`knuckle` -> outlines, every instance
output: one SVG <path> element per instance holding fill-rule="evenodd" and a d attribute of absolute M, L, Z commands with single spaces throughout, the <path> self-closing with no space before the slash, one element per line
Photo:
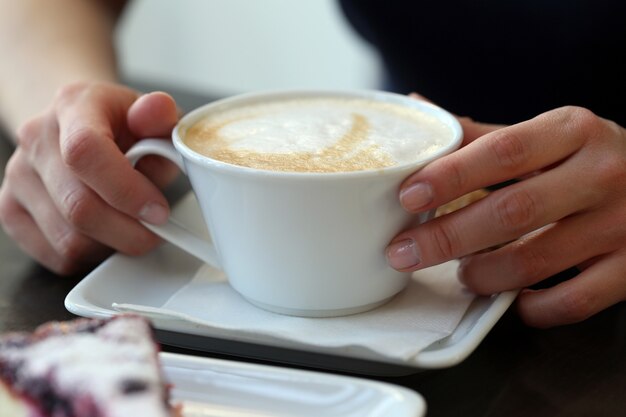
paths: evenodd
<path fill-rule="evenodd" d="M 536 198 L 529 192 L 522 189 L 512 191 L 508 190 L 503 190 L 499 197 L 494 199 L 494 203 L 493 211 L 495 215 L 495 219 L 503 230 L 511 232 L 519 232 L 528 230 L 534 223 L 537 217 L 539 210 L 539 204 Z"/>
<path fill-rule="evenodd" d="M 606 189 L 618 186 L 621 191 L 626 183 L 626 162 L 620 154 L 616 153 L 608 153 L 603 156 L 601 163 L 595 165 L 594 169 L 600 185 L 601 185 Z"/>
<path fill-rule="evenodd" d="M 602 119 L 602 123 L 605 129 L 607 137 L 613 138 L 618 144 L 623 144 L 626 139 L 626 129 L 622 128 L 619 124 L 615 122 L 610 120 Z"/>
<path fill-rule="evenodd" d="M 565 120 L 566 125 L 575 130 L 581 132 L 588 137 L 593 137 L 597 132 L 598 127 L 602 124 L 601 119 L 590 110 L 583 107 L 575 106 L 566 106 L 559 109 Z"/>
<path fill-rule="evenodd" d="M 82 93 L 87 87 L 88 83 L 80 81 L 66 84 L 57 89 L 55 96 L 55 101 L 60 102 L 65 102 L 73 100 L 76 96 Z"/>
<path fill-rule="evenodd" d="M 39 141 L 40 137 L 39 133 L 42 122 L 39 117 L 35 117 L 25 122 L 25 123 L 18 127 L 16 134 L 17 138 L 17 142 L 22 149 L 29 152 L 36 149 L 37 145 Z"/>
<path fill-rule="evenodd" d="M 456 258 L 460 255 L 460 246 L 458 236 L 452 228 L 441 223 L 434 225 L 431 231 L 431 239 L 432 243 L 431 250 L 433 250 L 435 257 L 439 260 L 444 260 Z"/>
<path fill-rule="evenodd" d="M 496 133 L 492 140 L 488 142 L 488 148 L 493 155 L 496 162 L 500 168 L 509 169 L 515 169 L 524 165 L 529 158 L 529 154 L 528 147 L 523 140 L 521 140 L 519 136 L 509 131 L 506 130 Z"/>
<path fill-rule="evenodd" d="M 76 187 L 63 196 L 61 203 L 62 209 L 62 213 L 66 220 L 72 225 L 81 230 L 85 229 L 92 217 L 95 210 L 95 201 L 90 191 L 82 187 Z"/>
<path fill-rule="evenodd" d="M 64 161 L 70 168 L 79 169 L 90 162 L 89 156 L 91 152 L 91 145 L 97 134 L 93 129 L 87 127 L 83 127 L 72 131 L 61 141 L 61 153 Z"/>
<path fill-rule="evenodd" d="M 437 162 L 442 170 L 446 183 L 448 183 L 454 191 L 459 190 L 465 190 L 468 182 L 468 179 L 466 174 L 459 162 L 457 158 L 451 157 L 447 157 L 449 158 L 444 158 L 438 161 Z"/>
<path fill-rule="evenodd" d="M 64 266 L 60 269 L 70 269 L 79 262 L 87 251 L 89 243 L 85 237 L 77 231 L 72 229 L 69 229 L 56 241 L 55 248 L 60 258 L 60 262 L 59 267 Z"/>

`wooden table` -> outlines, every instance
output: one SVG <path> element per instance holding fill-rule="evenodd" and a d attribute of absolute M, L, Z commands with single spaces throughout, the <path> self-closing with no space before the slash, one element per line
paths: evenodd
<path fill-rule="evenodd" d="M 448 369 L 427 371 L 408 376 L 389 378 L 375 378 L 414 389 L 423 395 L 428 404 L 428 417 L 443 416 L 457 417 L 488 416 L 551 416 L 626 416 L 626 304 L 622 303 L 582 323 L 548 330 L 539 330 L 525 327 L 510 309 L 471 356 L 460 364 Z M 40 267 L 21 252 L 13 242 L 0 229 L 0 331 L 29 330 L 46 321 L 74 318 L 63 306 L 64 297 L 82 277 L 70 278 L 59 277 Z M 183 92 L 172 92 L 183 108 L 190 109 L 208 100 L 200 96 Z M 0 167 L 2 171 L 13 149 L 8 140 L 0 140 Z M 165 350 L 195 354 L 199 353 L 165 346 Z M 243 359 L 225 356 L 234 360 Z"/>

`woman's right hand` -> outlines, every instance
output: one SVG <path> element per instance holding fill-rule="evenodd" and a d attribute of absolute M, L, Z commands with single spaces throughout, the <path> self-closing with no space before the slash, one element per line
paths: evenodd
<path fill-rule="evenodd" d="M 115 250 L 130 255 L 140 255 L 152 249 L 161 241 L 143 226 L 138 219 L 157 224 L 164 223 L 169 214 L 168 202 L 159 190 L 175 177 L 177 170 L 170 162 L 157 157 L 147 157 L 141 160 L 135 171 L 124 155 L 125 151 L 141 137 L 169 137 L 178 117 L 175 101 L 163 92 L 142 95 L 131 89 L 117 84 L 97 83 L 77 83 L 62 88 L 46 111 L 19 127 L 17 148 L 8 163 L 0 192 L 0 221 L 7 234 L 13 238 L 22 249 L 43 265 L 58 274 L 67 275 L 88 270 Z"/>

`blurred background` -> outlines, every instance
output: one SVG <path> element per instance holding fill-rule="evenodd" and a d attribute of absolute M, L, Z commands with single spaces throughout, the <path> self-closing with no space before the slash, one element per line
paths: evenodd
<path fill-rule="evenodd" d="M 381 74 L 378 56 L 353 30 L 344 19 L 335 0 L 296 1 L 290 0 L 265 0 L 261 1 L 241 0 L 136 0 L 130 4 L 120 25 L 117 38 L 120 54 L 120 66 L 124 78 L 160 86 L 170 86 L 199 94 L 221 96 L 261 89 L 294 88 L 377 88 L 380 84 Z"/>

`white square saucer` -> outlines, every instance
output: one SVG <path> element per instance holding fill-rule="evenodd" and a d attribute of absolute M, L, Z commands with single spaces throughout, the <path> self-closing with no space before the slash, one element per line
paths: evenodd
<path fill-rule="evenodd" d="M 353 350 L 346 348 L 322 348 L 304 343 L 290 342 L 241 333 L 234 330 L 219 330 L 193 324 L 180 320 L 151 317 L 160 341 L 165 344 L 197 350 L 296 365 L 373 375 L 404 375 L 424 369 L 444 368 L 458 364 L 471 354 L 510 306 L 518 293 L 513 291 L 487 297 L 476 297 L 470 305 L 458 326 L 451 335 L 431 345 L 406 362 L 394 361 L 371 352 Z M 133 258 L 118 254 L 112 256 L 89 274 L 66 296 L 65 305 L 70 312 L 85 317 L 108 317 L 119 313 L 111 307 L 113 303 L 125 303 L 157 308 L 162 306 L 169 298 L 192 279 L 201 265 L 200 261 L 170 244 L 166 243 L 143 257 Z M 193 195 L 189 194 L 173 209 L 176 219 L 184 218 L 192 230 L 203 229 L 202 223 Z"/>
<path fill-rule="evenodd" d="M 174 404 L 182 404 L 184 417 L 233 416 L 256 416 L 349 417 L 424 417 L 426 410 L 425 400 L 417 393 L 404 387 L 359 378 L 261 365 L 167 353 L 161 353 L 160 358 L 165 376 L 172 385 L 172 399 Z"/>

